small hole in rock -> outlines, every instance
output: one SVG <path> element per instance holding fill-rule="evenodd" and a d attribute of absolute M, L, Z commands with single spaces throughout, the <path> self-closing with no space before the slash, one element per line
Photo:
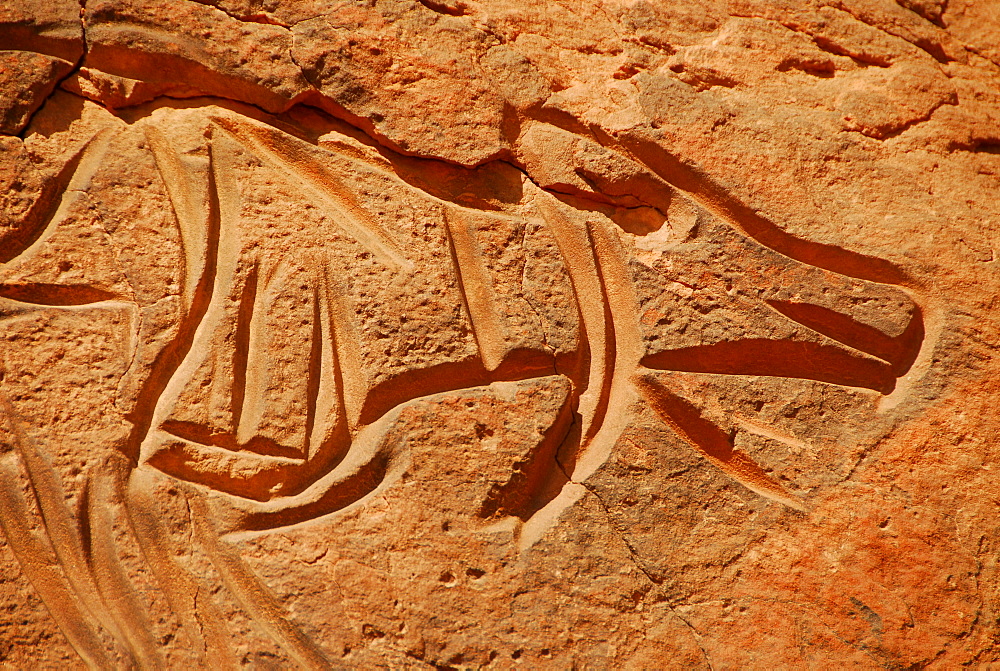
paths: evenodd
<path fill-rule="evenodd" d="M 362 627 L 362 634 L 364 638 L 368 639 L 372 639 L 381 638 L 385 637 L 385 633 L 376 627 L 370 624 L 365 623 Z"/>

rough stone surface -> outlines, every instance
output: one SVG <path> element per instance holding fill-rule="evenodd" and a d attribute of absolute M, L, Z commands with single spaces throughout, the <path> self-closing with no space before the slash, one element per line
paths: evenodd
<path fill-rule="evenodd" d="M 0 664 L 12 668 L 764 669 L 823 668 L 946 669 L 1000 665 L 1000 494 L 993 476 L 1000 447 L 1000 317 L 1000 4 L 992 0 L 808 0 L 504 2 L 493 0 L 89 0 L 0 2 Z"/>

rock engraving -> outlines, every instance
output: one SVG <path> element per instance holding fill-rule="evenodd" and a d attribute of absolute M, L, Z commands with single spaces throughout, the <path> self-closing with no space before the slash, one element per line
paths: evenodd
<path fill-rule="evenodd" d="M 191 531 L 234 598 L 298 664 L 315 669 L 332 663 L 241 558 L 233 540 L 327 518 L 360 505 L 399 483 L 410 458 L 399 418 L 406 410 L 468 389 L 538 388 L 559 399 L 558 408 L 505 478 L 486 488 L 473 514 L 485 527 L 514 520 L 523 553 L 579 498 L 579 488 L 606 462 L 636 407 L 644 404 L 706 460 L 755 493 L 801 511 L 807 504 L 732 443 L 734 439 L 671 386 L 674 373 L 801 379 L 870 391 L 883 399 L 899 396 L 925 345 L 924 313 L 914 281 L 885 261 L 790 236 L 650 145 L 626 144 L 604 146 L 605 161 L 626 162 L 668 202 L 687 208 L 703 227 L 723 227 L 748 267 L 773 254 L 784 260 L 784 280 L 808 276 L 826 305 L 778 285 L 762 286 L 755 306 L 779 325 L 772 334 L 692 343 L 665 328 L 651 342 L 644 314 L 671 309 L 666 277 L 659 297 L 637 295 L 635 242 L 660 228 L 634 236 L 579 195 L 541 187 L 518 174 L 513 192 L 475 202 L 494 176 L 456 169 L 471 191 L 454 190 L 449 198 L 420 187 L 420 172 L 402 158 L 386 158 L 330 128 L 321 141 L 310 141 L 269 118 L 254 119 L 216 106 L 172 109 L 168 104 L 130 124 L 109 125 L 81 143 L 59 175 L 61 190 L 32 212 L 6 251 L 0 290 L 4 321 L 23 319 L 37 311 L 118 313 L 131 363 L 120 384 L 131 428 L 87 474 L 84 501 L 72 512 L 61 484 L 11 402 L 3 401 L 8 447 L 2 458 L 0 521 L 27 574 L 83 660 L 99 668 L 123 662 L 150 669 L 164 665 L 142 599 L 116 552 L 117 518 L 126 519 L 144 564 L 206 665 L 229 665 L 234 658 L 224 617 L 198 593 L 197 578 L 181 563 L 157 513 L 165 482 L 189 505 Z M 142 301 L 121 285 L 32 281 L 52 253 L 73 253 L 59 244 L 60 232 L 82 227 L 82 201 L 102 198 L 91 185 L 110 155 L 129 142 L 154 166 L 176 231 L 175 288 L 158 301 L 171 303 L 171 314 L 157 332 L 149 322 L 157 301 Z M 575 307 L 572 344 L 548 344 L 558 327 L 495 278 L 505 273 L 526 274 L 531 253 L 551 268 L 548 290 Z M 889 306 L 878 323 L 839 308 L 867 301 Z M 269 211 L 268 189 L 294 195 L 297 211 Z M 802 443 L 750 418 L 735 418 L 748 432 Z M 452 325 L 438 342 L 423 336 L 442 322 Z M 382 301 L 386 291 L 405 295 L 394 307 Z M 555 244 L 530 250 L 529 238 Z M 410 332 L 415 338 L 399 347 L 392 342 Z M 539 127 L 540 136 L 568 131 Z"/>

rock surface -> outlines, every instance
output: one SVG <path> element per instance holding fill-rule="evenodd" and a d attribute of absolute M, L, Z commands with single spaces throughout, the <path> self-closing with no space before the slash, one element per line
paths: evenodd
<path fill-rule="evenodd" d="M 13 668 L 711 668 L 984 668 L 1000 662 L 1000 493 L 992 478 L 1000 445 L 1000 311 L 1000 4 L 992 0 L 735 0 L 728 2 L 409 0 L 277 2 L 273 0 L 34 0 L 0 5 L 0 663 Z"/>

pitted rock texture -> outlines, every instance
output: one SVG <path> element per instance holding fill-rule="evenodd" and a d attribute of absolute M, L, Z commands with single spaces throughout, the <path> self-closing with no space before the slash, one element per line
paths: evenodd
<path fill-rule="evenodd" d="M 83 0 L 35 0 L 0 3 L 0 663 L 13 668 L 571 669 L 984 668 L 1000 662 L 997 495 L 1000 249 L 1000 3 L 968 0 L 639 1 L 502 3 L 491 0 Z"/>

